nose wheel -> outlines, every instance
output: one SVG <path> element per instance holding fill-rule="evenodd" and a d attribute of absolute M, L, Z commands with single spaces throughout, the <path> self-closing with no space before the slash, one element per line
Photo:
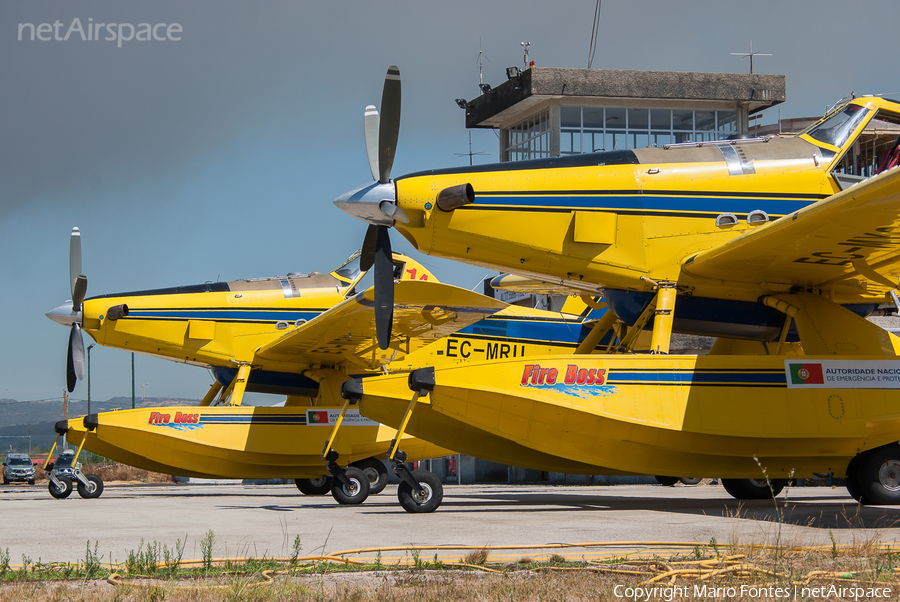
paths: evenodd
<path fill-rule="evenodd" d="M 405 511 L 412 513 L 429 513 L 434 511 L 440 506 L 443 496 L 443 487 L 436 475 L 426 470 L 420 470 L 410 471 L 403 462 L 406 458 L 406 454 L 398 450 L 395 455 L 392 468 L 394 473 L 399 477 L 401 482 L 398 487 L 398 501 Z"/>
<path fill-rule="evenodd" d="M 51 477 L 48 487 L 51 496 L 56 499 L 65 499 L 73 492 L 73 482 L 68 476 L 62 475 Z"/>
<path fill-rule="evenodd" d="M 894 443 L 867 451 L 849 464 L 848 471 L 848 480 L 853 477 L 852 472 L 856 472 L 857 482 L 847 486 L 852 495 L 858 485 L 859 498 L 854 497 L 863 504 L 884 505 L 900 505 L 900 444 Z"/>
<path fill-rule="evenodd" d="M 340 454 L 331 449 L 326 456 L 326 467 L 333 476 L 331 480 L 331 493 L 335 500 L 342 505 L 357 505 L 363 503 L 369 495 L 369 480 L 366 474 L 359 468 L 352 466 L 342 469 L 336 462 Z"/>

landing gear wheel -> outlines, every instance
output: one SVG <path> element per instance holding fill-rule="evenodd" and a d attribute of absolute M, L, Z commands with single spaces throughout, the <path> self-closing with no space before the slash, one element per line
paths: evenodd
<path fill-rule="evenodd" d="M 435 511 L 441 503 L 443 495 L 443 487 L 437 476 L 427 470 L 416 470 L 411 473 L 414 480 L 425 489 L 424 494 L 420 494 L 404 481 L 399 484 L 398 491 L 398 497 L 400 504 L 408 513 L 429 513 Z"/>
<path fill-rule="evenodd" d="M 383 491 L 388 483 L 388 474 L 387 470 L 382 462 L 374 458 L 367 458 L 351 464 L 351 466 L 358 468 L 367 476 L 369 483 L 369 495 L 374 495 Z"/>
<path fill-rule="evenodd" d="M 311 479 L 307 478 L 295 479 L 295 484 L 299 491 L 306 495 L 314 496 L 317 495 L 324 495 L 330 492 L 332 487 L 332 477 L 328 476 L 323 476 Z"/>
<path fill-rule="evenodd" d="M 895 505 L 900 504 L 900 444 L 894 443 L 867 451 L 860 458 L 858 469 L 858 481 L 863 499 L 863 503 L 881 505 Z"/>
<path fill-rule="evenodd" d="M 687 486 L 691 486 L 699 484 L 702 480 L 702 478 L 679 478 L 678 481 Z"/>
<path fill-rule="evenodd" d="M 661 485 L 669 487 L 673 486 L 679 482 L 679 478 L 675 477 L 661 476 L 655 476 L 656 481 Z"/>
<path fill-rule="evenodd" d="M 331 493 L 335 500 L 344 505 L 355 505 L 360 504 L 368 497 L 369 489 L 369 481 L 363 470 L 349 466 L 343 471 L 352 484 L 349 488 L 337 478 L 332 479 Z"/>
<path fill-rule="evenodd" d="M 721 482 L 726 491 L 736 499 L 745 500 L 768 499 L 778 495 L 784 488 L 787 484 L 787 479 L 772 479 L 768 483 L 763 479 L 726 479 L 722 478 Z M 770 490 L 769 483 L 772 485 Z"/>
<path fill-rule="evenodd" d="M 62 487 L 57 487 L 51 480 L 48 486 L 49 492 L 51 496 L 57 499 L 65 499 L 72 493 L 73 487 L 71 478 L 67 476 L 58 476 L 57 479 Z"/>
<path fill-rule="evenodd" d="M 82 498 L 89 499 L 99 498 L 103 491 L 103 486 L 102 479 L 98 476 L 94 474 L 88 474 L 84 476 L 89 481 L 89 486 L 85 486 L 81 482 L 77 482 L 77 489 L 78 493 Z"/>
<path fill-rule="evenodd" d="M 845 486 L 852 498 L 862 505 L 866 503 L 863 497 L 862 488 L 859 481 L 859 472 L 860 456 L 857 456 L 852 459 L 848 465 L 845 478 L 844 479 Z"/>

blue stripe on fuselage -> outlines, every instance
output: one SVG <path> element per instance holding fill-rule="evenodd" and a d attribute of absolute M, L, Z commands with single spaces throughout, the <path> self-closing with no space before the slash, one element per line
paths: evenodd
<path fill-rule="evenodd" d="M 574 194 L 570 193 L 554 194 L 527 194 L 491 193 L 477 192 L 474 204 L 461 207 L 457 210 L 518 208 L 537 211 L 552 210 L 591 209 L 613 211 L 633 211 L 717 214 L 725 212 L 745 214 L 755 210 L 762 210 L 773 216 L 787 215 L 814 202 L 819 198 L 799 198 L 740 196 L 705 197 L 688 193 L 683 196 L 658 196 L 634 194 Z"/>
<path fill-rule="evenodd" d="M 287 321 L 292 322 L 299 319 L 310 320 L 318 316 L 323 310 L 312 310 L 236 309 L 130 309 L 128 317 L 120 319 L 152 319 L 185 320 L 199 319 L 234 322 L 270 322 Z"/>
<path fill-rule="evenodd" d="M 241 415 L 227 416 L 219 414 L 213 415 L 205 415 L 201 413 L 199 423 L 204 424 L 306 424 L 306 415 L 304 414 L 282 416 L 266 415 Z"/>
<path fill-rule="evenodd" d="M 607 375 L 606 381 L 610 384 L 658 384 L 662 383 L 692 385 L 698 385 L 703 384 L 724 386 L 735 385 L 775 385 L 786 386 L 786 378 L 783 370 L 779 371 L 678 371 L 657 370 L 637 371 L 627 371 L 611 370 Z"/>

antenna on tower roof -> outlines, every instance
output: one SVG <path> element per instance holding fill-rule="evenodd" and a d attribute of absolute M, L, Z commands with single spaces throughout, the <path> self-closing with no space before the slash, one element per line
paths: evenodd
<path fill-rule="evenodd" d="M 453 155 L 461 157 L 465 156 L 469 156 L 470 166 L 474 165 L 473 164 L 473 156 L 480 155 L 490 155 L 482 151 L 472 152 L 472 134 L 469 130 L 469 153 L 452 153 Z"/>
<path fill-rule="evenodd" d="M 771 56 L 773 55 L 768 53 L 754 52 L 752 49 L 752 39 L 750 42 L 750 53 L 729 53 L 734 56 L 749 57 L 750 61 L 750 74 L 754 74 L 753 67 L 753 59 L 754 55 L 759 56 Z"/>
<path fill-rule="evenodd" d="M 479 65 L 479 86 L 484 83 L 483 80 L 483 60 L 486 59 L 490 62 L 490 59 L 486 57 L 481 48 L 481 36 L 479 39 L 479 52 L 476 59 Z"/>
<path fill-rule="evenodd" d="M 532 42 L 524 42 L 524 41 L 520 43 L 524 50 L 524 56 L 523 60 L 526 70 L 532 66 L 529 60 L 529 49 Z"/>

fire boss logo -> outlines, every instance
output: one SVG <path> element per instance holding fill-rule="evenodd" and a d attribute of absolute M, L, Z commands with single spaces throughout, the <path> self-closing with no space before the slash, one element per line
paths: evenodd
<path fill-rule="evenodd" d="M 170 414 L 166 414 L 158 412 L 151 412 L 149 419 L 148 424 L 155 425 L 184 424 L 195 424 L 199 422 L 199 414 L 189 414 L 180 412 L 176 412 L 173 421 Z"/>
<path fill-rule="evenodd" d="M 561 384 L 570 385 L 590 385 L 599 386 L 604 384 L 606 369 L 580 368 L 576 365 L 568 365 Z M 521 383 L 522 386 L 535 385 L 557 385 L 560 372 L 555 368 L 543 368 L 538 364 L 529 364 L 524 367 Z"/>

